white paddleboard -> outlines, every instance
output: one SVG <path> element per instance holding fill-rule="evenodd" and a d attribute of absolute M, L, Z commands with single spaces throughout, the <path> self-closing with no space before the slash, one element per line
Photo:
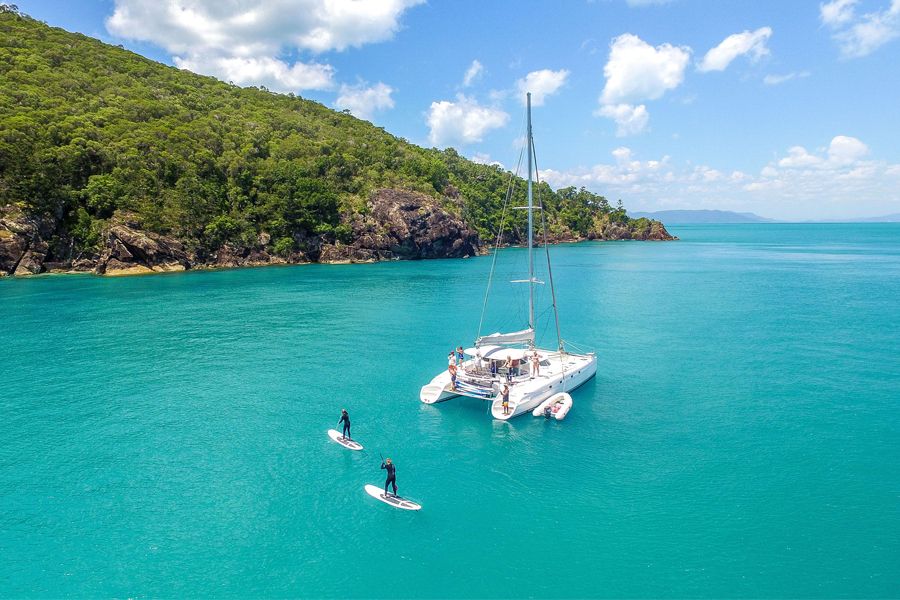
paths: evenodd
<path fill-rule="evenodd" d="M 363 446 L 359 443 L 350 439 L 342 438 L 342 433 L 337 431 L 333 429 L 329 429 L 328 432 L 329 437 L 334 441 L 347 448 L 351 450 L 358 451 L 363 449 Z"/>
<path fill-rule="evenodd" d="M 395 496 L 385 494 L 383 489 L 371 484 L 367 484 L 365 487 L 365 491 L 371 496 L 381 501 L 394 507 L 409 510 L 420 510 L 422 506 L 410 500 Z"/>

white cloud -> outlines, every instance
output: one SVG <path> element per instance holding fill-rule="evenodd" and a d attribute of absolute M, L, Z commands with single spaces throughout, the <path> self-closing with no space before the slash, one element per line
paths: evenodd
<path fill-rule="evenodd" d="M 173 54 L 178 66 L 244 84 L 262 84 L 275 90 L 324 89 L 331 87 L 332 67 L 315 63 L 309 64 L 299 61 L 290 64 L 283 59 L 285 51 L 317 53 L 342 50 L 390 39 L 400 28 L 400 18 L 404 11 L 424 0 L 115 0 L 115 11 L 105 22 L 109 33 L 120 37 L 154 43 Z"/>
<path fill-rule="evenodd" d="M 616 159 L 616 162 L 620 164 L 629 162 L 631 160 L 633 153 L 631 149 L 623 146 L 615 149 L 611 152 L 612 156 Z"/>
<path fill-rule="evenodd" d="M 900 36 L 900 0 L 892 0 L 889 6 L 883 9 L 858 16 L 853 9 L 857 0 L 834 0 L 820 6 L 820 18 L 823 24 L 834 30 L 833 38 L 837 41 L 843 58 L 860 58 L 870 54 L 885 44 Z"/>
<path fill-rule="evenodd" d="M 861 159 L 868 154 L 869 150 L 867 146 L 857 138 L 840 135 L 833 138 L 828 149 L 828 158 L 831 163 L 837 165 L 844 165 L 853 164 Z"/>
<path fill-rule="evenodd" d="M 728 171 L 707 165 L 687 165 L 676 168 L 668 155 L 656 160 L 640 160 L 629 147 L 619 147 L 612 151 L 611 160 L 590 167 L 561 171 L 550 169 L 542 173 L 543 179 L 555 187 L 572 185 L 585 187 L 610 198 L 622 198 L 631 210 L 658 210 L 668 208 L 710 208 L 756 212 L 765 216 L 781 218 L 827 218 L 834 215 L 841 216 L 900 212 L 900 165 L 867 159 L 869 148 L 857 138 L 838 135 L 827 146 L 811 152 L 798 145 L 787 150 L 786 154 L 761 167 L 756 175 L 741 171 Z"/>
<path fill-rule="evenodd" d="M 176 54 L 213 50 L 236 55 L 256 54 L 261 49 L 272 51 L 287 46 L 318 52 L 337 50 L 390 39 L 399 28 L 399 18 L 406 9 L 422 2 L 422 0 L 191 0 L 115 0 L 115 12 L 107 21 L 109 32 L 123 37 L 153 42 Z"/>
<path fill-rule="evenodd" d="M 833 0 L 833 1 L 821 4 L 820 7 L 820 18 L 823 24 L 835 28 L 845 25 L 854 19 L 854 8 L 859 0 Z"/>
<path fill-rule="evenodd" d="M 480 76 L 483 71 L 483 66 L 477 59 L 472 62 L 470 66 L 465 73 L 463 83 L 463 87 L 468 87 Z"/>
<path fill-rule="evenodd" d="M 283 61 L 269 57 L 218 57 L 202 55 L 195 55 L 189 58 L 174 57 L 175 64 L 180 68 L 217 77 L 223 80 L 232 82 L 238 85 L 260 85 L 277 92 L 289 92 L 303 90 L 325 90 L 332 89 L 334 85 L 333 78 L 334 71 L 331 66 L 316 63 L 308 64 L 297 62 L 291 65 Z"/>
<path fill-rule="evenodd" d="M 531 92 L 532 96 L 532 104 L 535 106 L 542 106 L 547 96 L 555 94 L 565 83 L 569 74 L 568 70 L 553 71 L 548 69 L 544 69 L 528 73 L 525 78 L 518 80 L 516 84 L 521 100 L 524 104 L 526 92 Z"/>
<path fill-rule="evenodd" d="M 698 70 L 704 72 L 725 70 L 733 60 L 742 55 L 749 55 L 754 61 L 770 53 L 766 44 L 772 33 L 772 29 L 768 27 L 762 27 L 752 32 L 748 30 L 741 33 L 729 35 L 718 45 L 708 51 L 699 64 Z"/>
<path fill-rule="evenodd" d="M 763 80 L 764 84 L 769 86 L 773 86 L 781 84 L 794 79 L 798 79 L 811 76 L 809 71 L 801 71 L 799 72 L 793 72 L 780 75 L 770 74 L 766 75 Z"/>
<path fill-rule="evenodd" d="M 488 154 L 482 153 L 476 153 L 470 157 L 470 160 L 475 163 L 488 165 L 497 166 L 503 169 L 506 167 L 502 163 L 491 158 Z"/>
<path fill-rule="evenodd" d="M 427 123 L 430 129 L 429 138 L 430 143 L 436 146 L 449 146 L 455 144 L 463 145 L 482 141 L 485 134 L 492 130 L 505 126 L 509 119 L 509 114 L 497 108 L 481 106 L 473 99 L 460 94 L 455 101 L 440 101 L 432 103 L 427 114 Z"/>
<path fill-rule="evenodd" d="M 861 141 L 854 137 L 839 135 L 832 139 L 827 149 L 817 154 L 810 153 L 803 146 L 794 146 L 788 149 L 788 155 L 776 162 L 778 167 L 793 169 L 813 167 L 823 169 L 834 169 L 858 164 L 869 152 L 868 147 Z"/>
<path fill-rule="evenodd" d="M 778 161 L 778 166 L 786 168 L 799 168 L 816 166 L 823 164 L 824 159 L 811 154 L 802 146 L 794 146 L 788 149 L 788 156 L 783 158 Z"/>
<path fill-rule="evenodd" d="M 392 98 L 393 88 L 380 82 L 374 86 L 368 87 L 364 84 L 354 86 L 342 85 L 339 95 L 334 104 L 336 108 L 349 110 L 355 116 L 361 119 L 371 120 L 375 112 L 394 108 L 394 102 Z"/>
<path fill-rule="evenodd" d="M 604 68 L 605 84 L 599 100 L 600 105 L 595 114 L 612 119 L 617 123 L 617 136 L 633 135 L 644 131 L 649 121 L 649 114 L 643 101 L 658 99 L 667 91 L 677 87 L 682 83 L 691 52 L 689 47 L 676 47 L 669 44 L 663 44 L 654 48 L 633 34 L 623 34 L 613 39 L 610 45 L 610 56 Z"/>
<path fill-rule="evenodd" d="M 597 110 L 597 114 L 614 120 L 617 125 L 617 131 L 616 136 L 621 137 L 642 133 L 646 129 L 649 119 L 649 114 L 644 104 L 636 106 L 628 104 L 617 104 L 615 105 L 606 105 L 602 106 Z"/>
<path fill-rule="evenodd" d="M 639 101 L 658 99 L 667 91 L 678 87 L 683 81 L 685 68 L 688 63 L 691 51 L 689 47 L 676 47 L 666 43 L 654 48 L 633 34 L 623 34 L 613 39 L 609 59 L 604 68 L 606 83 L 600 98 L 602 104 L 634 103 Z"/>
<path fill-rule="evenodd" d="M 614 196 L 621 191 L 627 190 L 631 191 L 642 190 L 654 185 L 654 182 L 664 182 L 672 173 L 668 155 L 659 160 L 641 161 L 634 158 L 633 151 L 627 147 L 619 147 L 611 152 L 614 159 L 614 164 L 598 164 L 587 169 L 577 169 L 569 171 L 543 170 L 542 175 L 543 179 L 555 187 L 570 186 L 570 185 L 587 187 L 606 186 L 615 191 Z M 606 193 L 603 189 L 598 191 Z"/>

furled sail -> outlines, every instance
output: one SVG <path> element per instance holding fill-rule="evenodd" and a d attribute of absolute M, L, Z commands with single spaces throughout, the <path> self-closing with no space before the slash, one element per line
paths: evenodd
<path fill-rule="evenodd" d="M 480 337 L 476 341 L 476 346 L 504 344 L 512 344 L 527 343 L 533 346 L 535 334 L 533 329 L 529 328 L 518 332 L 506 333 L 499 332 Z"/>

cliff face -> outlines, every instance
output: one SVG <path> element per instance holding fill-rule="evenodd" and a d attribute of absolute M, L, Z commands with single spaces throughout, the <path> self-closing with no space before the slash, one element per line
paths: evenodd
<path fill-rule="evenodd" d="M 53 219 L 30 216 L 16 206 L 0 207 L 0 275 L 28 275 L 40 273 L 49 251 L 48 241 L 55 228 L 55 223 Z"/>
<path fill-rule="evenodd" d="M 437 206 L 431 198 L 422 194 L 398 190 L 380 190 L 373 195 L 368 204 L 367 214 L 355 214 L 351 220 L 353 241 L 346 245 L 339 242 L 325 246 L 319 258 L 321 262 L 365 261 L 399 259 L 460 258 L 477 254 L 480 244 L 477 234 L 462 221 Z"/>
<path fill-rule="evenodd" d="M 189 269 L 238 267 L 317 262 L 342 263 L 439 258 L 461 258 L 475 255 L 487 248 L 476 232 L 462 220 L 438 206 L 434 199 L 424 194 L 396 189 L 383 189 L 372 194 L 364 211 L 345 217 L 351 233 L 343 242 L 328 236 L 295 236 L 297 250 L 280 256 L 271 250 L 270 236 L 262 232 L 254 244 L 240 245 L 226 243 L 213 253 L 195 251 L 174 237 L 146 231 L 132 215 L 118 214 L 109 220 L 94 251 L 75 253 L 69 235 L 59 218 L 31 216 L 15 205 L 0 207 L 0 275 L 30 275 L 46 272 L 90 272 L 108 276 L 180 271 Z M 565 234 L 551 236 L 551 242 L 591 240 L 675 240 L 658 221 L 639 220 L 623 223 L 597 219 L 588 237 Z"/>
<path fill-rule="evenodd" d="M 256 266 L 260 265 L 317 262 L 369 262 L 382 260 L 468 257 L 478 253 L 480 244 L 477 234 L 456 217 L 436 205 L 433 199 L 423 194 L 399 190 L 380 190 L 372 195 L 365 212 L 348 217 L 351 234 L 345 242 L 318 236 L 297 236 L 297 250 L 283 256 L 271 253 L 269 236 L 263 232 L 254 245 L 225 244 L 212 254 L 195 252 L 173 237 L 145 231 L 131 215 L 118 215 L 109 220 L 96 252 L 74 256 L 68 255 L 67 234 L 63 225 L 56 219 L 30 217 L 21 209 L 12 205 L 0 208 L 0 275 L 29 275 L 44 272 L 90 272 L 106 275 L 127 275 L 204 268 Z"/>
<path fill-rule="evenodd" d="M 594 227 L 588 239 L 609 240 L 632 240 L 655 241 L 668 241 L 678 239 L 667 231 L 663 223 L 646 219 L 629 220 L 625 223 L 610 220 L 608 216 L 604 216 L 595 220 Z"/>

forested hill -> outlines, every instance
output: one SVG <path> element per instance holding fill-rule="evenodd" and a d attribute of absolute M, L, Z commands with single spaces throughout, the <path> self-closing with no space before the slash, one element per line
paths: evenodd
<path fill-rule="evenodd" d="M 214 265 L 462 256 L 474 253 L 499 230 L 509 174 L 498 167 L 471 163 L 453 150 L 422 149 L 366 122 L 303 98 L 240 87 L 157 63 L 126 50 L 43 24 L 6 5 L 0 8 L 0 273 L 28 274 L 49 270 L 139 271 Z M 669 239 L 663 225 L 644 219 L 630 220 L 621 206 L 611 207 L 606 199 L 582 189 L 567 188 L 554 191 L 544 184 L 539 187 L 552 239 Z M 518 243 L 524 226 L 523 210 L 509 212 L 506 242 Z M 519 180 L 514 188 L 520 202 L 525 188 Z"/>

